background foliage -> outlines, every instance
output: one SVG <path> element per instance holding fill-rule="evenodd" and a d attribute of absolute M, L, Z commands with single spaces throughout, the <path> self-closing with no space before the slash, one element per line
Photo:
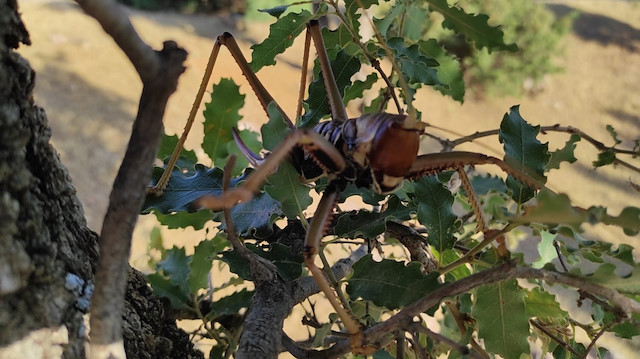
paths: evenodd
<path fill-rule="evenodd" d="M 335 248 L 333 242 L 374 243 L 381 241 L 392 255 L 378 262 L 367 255 L 354 265 L 354 273 L 341 285 L 355 305 L 364 301 L 368 309 L 359 314 L 368 324 L 379 322 L 396 311 L 445 285 L 455 285 L 462 279 L 512 259 L 522 265 L 576 275 L 588 282 L 604 284 L 637 300 L 640 290 L 636 273 L 640 270 L 632 255 L 632 248 L 584 240 L 580 234 L 581 225 L 601 223 L 621 227 L 628 236 L 640 232 L 640 208 L 629 206 L 615 216 L 602 207 L 578 208 L 572 205 L 569 196 L 544 189 L 538 194 L 510 177 L 505 182 L 499 176 L 473 175 L 472 182 L 494 232 L 476 233 L 477 217 L 472 215 L 467 191 L 455 189 L 456 178 L 451 172 L 407 182 L 401 190 L 385 198 L 365 189 L 348 188 L 343 197 L 359 196 L 367 205 L 357 211 L 337 212 L 325 246 Z M 403 108 L 410 108 L 416 89 L 430 87 L 461 102 L 464 97 L 463 67 L 442 37 L 426 38 L 436 25 L 424 19 L 441 17 L 439 33 L 467 39 L 470 50 L 492 56 L 500 50 L 519 54 L 519 37 L 514 33 L 512 39 L 470 8 L 451 6 L 443 0 L 386 3 L 372 12 L 380 37 L 365 38 L 355 35 L 367 20 L 360 11 L 360 6 L 370 8 L 376 0 L 321 4 L 318 12 L 282 7 L 268 11 L 278 17 L 265 41 L 253 47 L 251 66 L 255 70 L 274 64 L 276 56 L 290 46 L 290 39 L 301 35 L 308 20 L 330 14 L 341 22 L 336 30 L 322 32 L 344 102 L 362 97 L 365 90 L 379 94 L 364 108 L 364 112 L 395 111 L 391 91 L 400 91 Z M 480 353 L 489 352 L 511 359 L 530 352 L 530 341 L 558 358 L 586 355 L 602 332 L 611 331 L 626 339 L 638 335 L 638 315 L 624 316 L 609 303 L 582 291 L 580 300 L 589 299 L 594 312 L 591 323 L 576 323 L 557 302 L 556 294 L 540 281 L 511 280 L 477 287 L 428 311 L 441 326 L 440 334 Z M 188 256 L 184 248 L 163 249 L 161 237 L 156 232 L 150 246 L 162 253 L 150 280 L 157 294 L 168 298 L 173 308 L 192 311 L 204 322 L 202 335 L 214 338 L 217 343 L 210 354 L 214 358 L 229 355 L 236 349 L 239 326 L 228 323 L 229 315 L 242 319 L 253 293 L 243 282 L 252 280 L 248 267 L 228 246 L 224 232 L 204 234 L 206 239 Z M 232 210 L 232 218 L 248 249 L 274 264 L 282 280 L 290 282 L 306 275 L 299 251 L 302 246 L 282 243 L 282 233 L 309 220 L 312 189 L 321 194 L 325 181 L 304 185 L 297 181 L 298 175 L 292 166 L 284 162 L 265 187 L 265 192 Z M 196 210 L 192 202 L 204 194 L 221 195 L 223 170 L 196 165 L 194 155 L 188 154 L 181 159 L 163 196 L 149 198 L 143 211 L 154 212 L 165 226 L 201 228 L 210 219 L 222 222 L 220 214 Z M 558 169 L 561 162 L 573 163 L 577 142 L 590 142 L 583 133 L 574 133 L 563 148 L 551 151 L 538 139 L 541 127 L 528 125 L 516 105 L 504 114 L 496 139 L 504 145 L 505 161 L 543 181 L 547 172 Z M 223 167 L 235 147 L 228 130 L 239 122 L 244 99 L 230 79 L 213 86 L 211 104 L 206 109 L 204 150 L 217 167 Z M 432 263 L 409 263 L 410 257 L 387 248 L 403 247 L 389 232 L 389 220 L 415 228 L 421 235 L 413 237 L 433 254 Z M 329 114 L 317 63 L 306 101 L 306 113 L 297 121 L 300 126 L 310 127 Z M 284 123 L 273 106 L 269 107 L 270 122 L 263 126 L 260 134 L 243 133 L 244 140 L 257 148 L 272 149 L 283 137 Z M 456 357 L 462 355 L 456 346 L 445 346 L 429 334 L 412 333 L 411 355 L 424 351 Z M 600 150 L 602 155 L 593 162 L 597 166 L 614 164 L 623 155 L 638 155 L 638 144 L 618 144 L 614 129 L 607 130 L 615 144 Z M 212 267 L 226 267 L 235 274 L 229 282 L 217 287 L 208 286 L 207 275 Z M 506 253 L 505 241 L 512 250 L 524 240 L 537 242 L 538 257 L 527 261 L 521 252 Z M 313 345 L 321 348 L 330 328 L 341 328 L 335 319 L 315 327 Z M 593 341 L 586 346 L 576 342 L 576 327 L 581 327 Z M 363 64 L 374 65 L 364 80 L 351 81 Z M 453 141 L 440 140 L 446 150 L 480 136 Z M 165 159 L 175 139 L 167 138 L 158 158 Z M 241 183 L 248 170 L 236 169 L 232 185 Z M 375 63 L 381 60 L 391 61 L 395 68 L 376 69 Z M 596 268 L 593 273 L 583 271 L 577 264 L 587 262 Z M 399 355 L 392 349 L 383 349 L 378 355 Z M 210 311 L 202 312 L 201 303 L 211 302 Z M 218 295 L 229 287 L 237 288 L 233 294 Z M 509 62 L 493 56 L 493 64 Z M 427 274 L 430 264 L 437 269 Z M 275 221 L 286 217 L 287 224 Z M 162 170 L 155 169 L 156 180 Z M 599 355 L 607 350 L 598 347 Z M 317 319 L 312 311 L 308 318 Z"/>

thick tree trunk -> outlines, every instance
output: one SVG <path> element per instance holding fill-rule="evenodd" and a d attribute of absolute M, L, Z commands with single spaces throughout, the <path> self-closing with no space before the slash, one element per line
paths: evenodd
<path fill-rule="evenodd" d="M 36 76 L 26 60 L 13 51 L 20 43 L 29 44 L 28 34 L 19 17 L 15 0 L 0 1 L 0 357 L 10 357 L 14 353 L 21 357 L 37 358 L 44 357 L 84 358 L 84 347 L 88 333 L 83 316 L 87 312 L 98 255 L 98 236 L 87 228 L 82 208 L 68 174 L 55 151 L 49 143 L 50 131 L 44 110 L 33 104 L 32 91 Z M 143 276 L 134 270 L 130 270 L 126 298 L 123 330 L 128 358 L 179 358 L 202 357 L 202 353 L 195 351 L 186 333 L 176 328 L 174 321 L 166 318 L 162 304 L 151 293 Z"/>

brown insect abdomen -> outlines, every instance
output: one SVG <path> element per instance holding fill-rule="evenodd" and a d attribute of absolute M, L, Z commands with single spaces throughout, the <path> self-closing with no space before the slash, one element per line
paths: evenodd
<path fill-rule="evenodd" d="M 398 123 L 394 124 L 378 131 L 374 139 L 369 157 L 370 161 L 370 167 L 376 172 L 381 172 L 386 175 L 396 177 L 404 177 L 416 159 L 419 147 L 419 131 L 407 130 L 401 127 Z"/>

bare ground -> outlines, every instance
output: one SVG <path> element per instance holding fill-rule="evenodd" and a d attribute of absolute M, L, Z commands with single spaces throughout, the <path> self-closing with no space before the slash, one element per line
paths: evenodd
<path fill-rule="evenodd" d="M 87 17 L 72 3 L 60 0 L 23 0 L 20 8 L 34 45 L 19 49 L 37 71 L 36 102 L 46 109 L 53 132 L 53 142 L 69 170 L 84 206 L 89 226 L 98 232 L 107 206 L 111 185 L 124 152 L 137 106 L 141 85 L 131 65 L 95 21 Z M 606 124 L 614 125 L 624 146 L 631 147 L 631 141 L 640 137 L 640 7 L 638 3 L 619 1 L 567 1 L 551 6 L 559 14 L 575 8 L 582 11 L 572 34 L 565 39 L 566 57 L 558 61 L 566 70 L 545 80 L 543 92 L 530 98 L 468 99 L 461 105 L 432 91 L 421 93 L 421 109 L 427 122 L 464 134 L 497 128 L 504 113 L 514 104 L 519 104 L 522 116 L 533 124 L 549 125 L 558 123 L 577 127 L 609 145 L 613 143 L 603 130 Z M 245 54 L 250 57 L 249 45 L 264 38 L 267 24 L 247 24 L 242 31 L 236 30 L 232 19 L 223 16 L 185 15 L 170 13 L 149 13 L 130 10 L 134 24 L 144 39 L 157 49 L 164 40 L 175 40 L 189 51 L 188 68 L 170 102 L 165 123 L 167 133 L 181 133 L 215 37 L 225 31 L 234 32 Z M 581 140 L 577 153 L 579 163 L 551 173 L 549 187 L 558 192 L 569 193 L 574 203 L 581 206 L 604 205 L 615 215 L 627 205 L 640 206 L 640 194 L 631 188 L 629 180 L 640 184 L 640 175 L 624 168 L 606 168 L 593 170 L 590 164 L 596 157 L 596 151 Z M 264 69 L 258 74 L 272 94 L 289 114 L 295 110 L 299 72 L 300 43 L 283 55 L 277 65 Z M 247 125 L 255 128 L 265 120 L 265 116 L 230 56 L 223 50 L 214 71 L 214 82 L 221 77 L 231 77 L 242 86 L 248 105 L 243 114 Z M 135 235 L 132 262 L 139 267 L 145 267 L 145 250 L 149 231 L 155 224 L 154 219 L 142 216 Z M 627 237 L 617 228 L 587 228 L 589 237 L 637 246 L 640 236 Z M 496 155 L 501 153 L 495 138 L 480 141 L 490 147 L 471 146 L 466 148 Z M 197 242 L 204 235 L 183 230 L 175 242 Z M 562 146 L 569 136 L 548 135 L 551 150 Z M 201 139 L 196 134 L 201 130 L 196 126 L 187 144 L 188 148 L 197 147 Z"/>

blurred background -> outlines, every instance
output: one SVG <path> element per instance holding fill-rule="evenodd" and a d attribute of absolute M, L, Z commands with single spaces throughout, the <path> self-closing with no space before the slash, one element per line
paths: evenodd
<path fill-rule="evenodd" d="M 640 139 L 640 3 L 631 1 L 560 1 L 556 2 L 512 1 L 469 1 L 461 2 L 468 12 L 482 11 L 490 14 L 493 21 L 504 25 L 506 42 L 516 41 L 523 51 L 511 56 L 475 52 L 462 41 L 437 34 L 445 44 L 463 60 L 468 87 L 463 105 L 430 89 L 419 90 L 418 102 L 425 121 L 463 135 L 498 128 L 503 115 L 512 105 L 520 104 L 520 113 L 530 124 L 575 126 L 609 146 L 615 144 L 604 128 L 609 124 L 616 129 L 622 148 L 632 149 L 634 140 Z M 69 171 L 84 207 L 89 227 L 99 233 L 112 183 L 125 150 L 142 86 L 133 67 L 96 22 L 83 14 L 73 2 L 61 0 L 22 0 L 19 6 L 34 45 L 18 49 L 36 71 L 35 101 L 47 112 L 53 135 L 52 142 Z M 263 41 L 272 18 L 255 10 L 277 6 L 280 1 L 220 0 L 182 1 L 124 0 L 126 11 L 143 39 L 156 49 L 166 40 L 174 40 L 188 51 L 187 69 L 169 103 L 165 120 L 165 133 L 180 135 L 216 37 L 227 30 L 236 36 L 245 55 L 250 58 L 250 45 Z M 576 151 L 577 163 L 551 172 L 549 187 L 558 192 L 568 193 L 574 204 L 581 206 L 604 205 L 616 216 L 627 205 L 640 206 L 640 193 L 631 187 L 630 182 L 640 183 L 640 175 L 628 169 L 608 167 L 595 170 L 590 163 L 597 159 L 597 150 L 582 140 Z M 302 49 L 300 41 L 278 58 L 278 65 L 263 68 L 258 75 L 272 95 L 289 114 L 295 113 Z M 211 84 L 223 77 L 232 77 L 247 96 L 242 121 L 247 128 L 257 129 L 267 119 L 230 55 L 223 49 L 216 65 Z M 131 263 L 143 271 L 147 270 L 149 232 L 158 224 L 153 216 L 141 216 L 136 230 Z M 629 237 L 617 228 L 585 226 L 585 237 L 640 247 L 640 236 Z M 181 230 L 166 237 L 165 245 L 179 244 L 188 248 L 203 239 L 203 232 Z M 489 138 L 460 149 L 474 150 L 501 157 L 503 152 L 496 138 Z M 209 164 L 203 152 L 197 149 L 201 141 L 201 123 L 197 121 L 185 147 L 194 150 L 205 164 Z M 550 143 L 550 150 L 560 149 L 569 138 L 567 134 L 548 134 L 540 138 Z M 457 138 L 449 133 L 439 133 L 442 137 Z M 614 344 L 619 346 L 622 354 L 626 344 Z"/>

